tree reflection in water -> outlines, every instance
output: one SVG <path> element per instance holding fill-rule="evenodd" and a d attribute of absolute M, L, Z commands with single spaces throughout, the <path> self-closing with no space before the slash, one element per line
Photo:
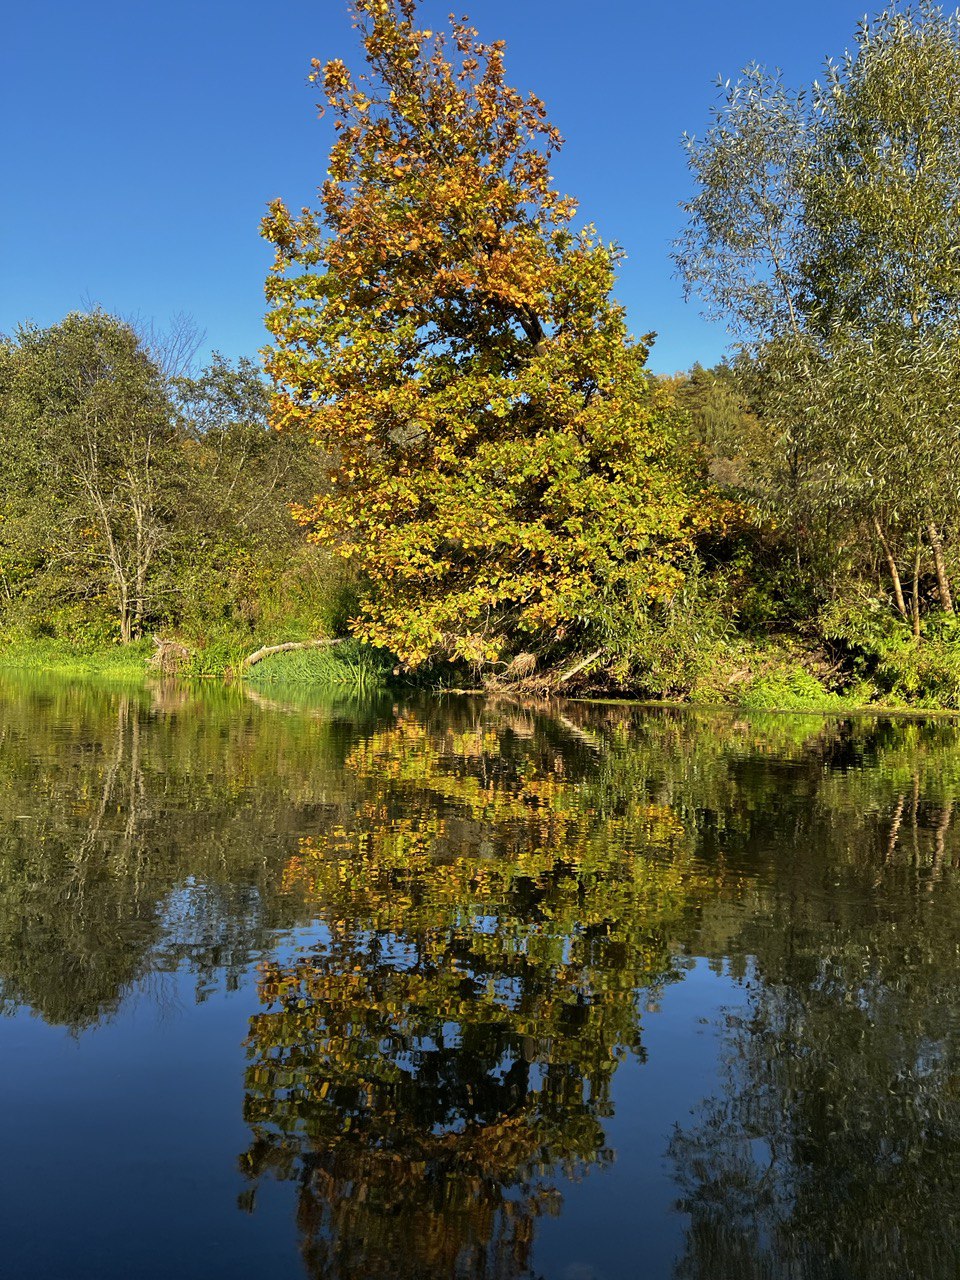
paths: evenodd
<path fill-rule="evenodd" d="M 624 794 L 609 809 L 595 790 L 570 777 L 554 745 L 531 741 L 533 721 L 486 716 L 468 733 L 433 733 L 411 716 L 356 748 L 346 764 L 366 787 L 353 824 L 304 841 L 285 874 L 314 897 L 329 935 L 306 956 L 264 968 L 260 993 L 266 1009 L 251 1024 L 246 1113 L 256 1135 L 244 1163 L 254 1179 L 268 1171 L 300 1181 L 300 1219 L 311 1269 L 320 1276 L 528 1276 L 535 1220 L 559 1207 L 558 1181 L 612 1160 L 604 1135 L 612 1075 L 626 1054 L 642 1055 L 639 989 L 657 987 L 681 973 L 670 939 L 687 903 L 708 881 L 692 864 L 687 835 L 670 808 Z"/>
<path fill-rule="evenodd" d="M 114 691 L 0 678 L 0 1006 L 25 1007 L 77 1034 L 114 1017 L 130 993 L 188 974 L 202 999 L 215 984 L 244 986 L 254 956 L 264 956 L 246 1053 L 247 1203 L 265 1177 L 289 1180 L 296 1191 L 303 1254 L 316 1277 L 523 1277 L 535 1272 L 537 1220 L 560 1211 L 567 1182 L 610 1165 L 613 1083 L 620 1064 L 643 1062 L 646 1008 L 700 956 L 744 993 L 723 1034 L 720 1070 L 707 1100 L 690 1116 L 663 1111 L 664 1140 L 687 1229 L 676 1278 L 944 1279 L 960 1274 L 960 875 L 957 870 L 960 727 L 956 722 L 717 715 L 617 707 L 520 708 L 483 700 L 286 709 L 234 690 L 179 687 Z M 629 1275 L 637 1243 L 627 1221 L 612 1249 Z M 290 955 L 289 931 L 304 925 L 312 948 Z M 648 1088 L 643 1074 L 623 1075 L 632 1091 Z M 644 1158 L 656 1179 L 663 1148 Z M 232 1144 L 211 1157 L 229 1164 Z"/>
<path fill-rule="evenodd" d="M 676 1280 L 799 1278 L 806 1280 L 947 1280 L 960 1274 L 960 893 L 957 840 L 951 822 L 957 790 L 957 725 L 885 725 L 871 734 L 879 772 L 826 773 L 803 823 L 793 825 L 802 839 L 791 861 L 775 839 L 769 884 L 726 949 L 744 958 L 747 1010 L 729 1018 L 717 1090 L 687 1123 L 678 1124 L 669 1150 L 690 1227 Z"/>
<path fill-rule="evenodd" d="M 254 1180 L 267 1172 L 298 1180 L 305 1255 L 317 1276 L 522 1276 L 531 1274 L 536 1217 L 560 1208 L 561 1182 L 612 1160 L 604 1133 L 614 1071 L 627 1054 L 642 1058 L 642 1003 L 683 972 L 686 954 L 702 954 L 749 989 L 749 1015 L 730 1018 L 723 1092 L 675 1134 L 669 1149 L 690 1226 L 677 1277 L 720 1280 L 730 1277 L 955 1275 L 957 1261 L 960 1128 L 957 1118 L 958 891 L 951 814 L 960 766 L 956 725 L 731 721 L 698 728 L 696 717 L 646 721 L 636 713 L 511 719 L 489 708 L 468 731 L 432 728 L 412 715 L 358 745 L 347 760 L 359 801 L 353 822 L 306 839 L 284 874 L 316 902 L 329 931 L 315 951 L 262 973 L 263 1011 L 251 1025 L 247 1115 L 255 1136 L 244 1165 Z"/>
<path fill-rule="evenodd" d="M 177 685 L 115 687 L 0 675 L 0 1013 L 26 1004 L 47 1021 L 78 1032 L 109 1019 L 131 993 L 147 984 L 157 1000 L 166 977 L 184 964 L 195 974 L 198 996 L 213 984 L 236 985 L 253 952 L 271 944 L 274 931 L 310 915 L 281 885 L 282 867 L 324 782 L 341 780 L 343 713 L 327 707 L 320 718 L 263 715 L 240 690 Z M 343 819 L 352 799 L 333 784 L 325 813 Z M 367 714 L 375 723 L 378 711 L 349 708 L 349 739 L 355 738 Z"/>

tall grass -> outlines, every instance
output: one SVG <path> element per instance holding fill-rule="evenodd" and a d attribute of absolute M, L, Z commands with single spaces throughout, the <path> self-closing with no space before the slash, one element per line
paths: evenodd
<path fill-rule="evenodd" d="M 80 646 L 64 640 L 43 637 L 29 638 L 18 636 L 5 638 L 0 644 L 0 670 L 41 673 L 73 678 L 96 678 L 118 681 L 142 680 L 147 671 L 147 662 L 153 651 L 153 645 L 149 640 L 126 645 L 102 645 Z"/>
<path fill-rule="evenodd" d="M 335 646 L 291 651 L 266 658 L 246 673 L 245 679 L 256 685 L 296 685 L 360 693 L 383 688 L 392 670 L 388 658 L 381 652 L 351 640 Z"/>

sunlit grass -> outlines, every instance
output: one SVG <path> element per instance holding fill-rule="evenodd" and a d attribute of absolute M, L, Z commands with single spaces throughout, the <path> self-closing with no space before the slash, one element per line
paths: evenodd
<path fill-rule="evenodd" d="M 387 682 L 391 669 L 387 658 L 378 651 L 351 640 L 331 647 L 296 650 L 271 656 L 250 669 L 244 678 L 257 685 L 292 685 L 360 692 L 382 688 Z"/>
<path fill-rule="evenodd" d="M 61 640 L 45 638 L 31 639 L 16 638 L 0 642 L 0 670 L 45 673 L 59 676 L 85 678 L 93 677 L 121 681 L 141 680 L 147 673 L 147 662 L 153 650 L 151 641 L 142 641 L 126 645 L 106 645 L 87 648 L 73 645 Z"/>

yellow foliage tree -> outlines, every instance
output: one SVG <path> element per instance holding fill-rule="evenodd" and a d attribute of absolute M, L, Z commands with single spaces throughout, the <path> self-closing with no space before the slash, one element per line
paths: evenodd
<path fill-rule="evenodd" d="M 443 656 L 481 665 L 507 659 L 521 647 L 546 656 L 588 647 L 612 653 L 634 619 L 669 602 L 683 580 L 682 562 L 718 510 L 702 493 L 701 464 L 680 432 L 673 395 L 644 372 L 651 335 L 635 342 L 611 293 L 620 252 L 590 229 L 574 230 L 575 201 L 555 191 L 548 169 L 561 141 L 538 98 L 523 96 L 505 83 L 503 43 L 484 43 L 466 22 L 454 20 L 448 36 L 417 28 L 414 0 L 355 0 L 354 12 L 366 55 L 367 71 L 354 77 L 341 61 L 314 65 L 311 78 L 322 83 L 337 132 L 319 208 L 295 216 L 278 200 L 262 226 L 277 255 L 267 284 L 275 424 L 308 432 L 335 458 L 328 492 L 298 512 L 315 537 L 355 563 L 365 587 L 355 632 L 391 649 L 411 668 Z"/>

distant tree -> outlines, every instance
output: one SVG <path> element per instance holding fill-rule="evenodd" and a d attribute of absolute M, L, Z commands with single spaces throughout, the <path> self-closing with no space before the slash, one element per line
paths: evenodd
<path fill-rule="evenodd" d="M 742 495 L 753 492 L 758 482 L 757 472 L 767 465 L 771 449 L 770 436 L 751 406 L 742 381 L 732 365 L 724 363 L 708 369 L 697 362 L 686 375 L 678 375 L 674 380 L 678 405 L 689 414 L 693 437 L 705 451 L 711 476 L 719 484 Z"/>
<path fill-rule="evenodd" d="M 177 551 L 170 569 L 168 589 L 180 620 L 201 631 L 225 625 L 254 631 L 266 611 L 286 620 L 296 615 L 331 630 L 344 623 L 336 598 L 347 588 L 342 562 L 307 544 L 305 532 L 291 517 L 291 504 L 308 502 L 324 485 L 325 457 L 319 450 L 303 450 L 300 440 L 272 428 L 268 421 L 269 390 L 259 363 L 243 356 L 234 364 L 215 352 L 208 364 L 193 376 L 173 379 L 172 392 L 183 439 Z"/>
<path fill-rule="evenodd" d="M 184 627 L 202 643 L 211 632 L 252 633 L 264 616 L 309 634 L 338 625 L 346 584 L 339 563 L 307 546 L 305 534 L 291 518 L 291 503 L 307 501 L 321 487 L 321 456 L 272 429 L 267 422 L 268 390 L 258 364 L 245 358 L 234 365 L 217 355 L 193 376 L 165 374 L 129 323 L 97 311 L 73 314 L 48 329 L 26 326 L 0 345 L 0 608 L 3 622 L 80 638 L 132 640 L 149 628 Z"/>
<path fill-rule="evenodd" d="M 172 528 L 171 453 L 177 446 L 177 434 L 163 377 L 129 325 L 99 311 L 87 314 L 75 313 L 48 329 L 25 326 L 3 348 L 2 422 L 8 445 L 3 463 L 13 483 L 20 487 L 5 525 L 12 530 L 5 555 L 18 561 L 18 579 L 44 572 L 48 591 L 59 576 L 68 595 L 105 596 L 111 603 L 123 641 L 139 636 L 151 607 L 151 573 L 169 543 Z"/>
<path fill-rule="evenodd" d="M 288 441 L 270 428 L 267 418 L 269 390 L 256 361 L 243 357 L 234 365 L 215 352 L 209 364 L 192 377 L 175 378 L 172 392 L 188 448 L 186 453 L 197 461 L 192 469 L 189 499 L 198 505 L 198 514 L 212 532 L 225 526 L 249 530 L 267 524 L 275 535 L 278 513 L 286 530 L 291 526 L 288 504 L 283 503 L 284 481 L 293 465 L 299 465 L 300 451 L 293 451 Z"/>
<path fill-rule="evenodd" d="M 330 492 L 300 510 L 315 539 L 353 562 L 367 588 L 354 627 L 360 636 L 393 649 L 410 668 L 442 656 L 487 665 L 528 647 L 543 656 L 578 647 L 609 652 L 637 615 L 670 601 L 683 579 L 682 561 L 714 512 L 702 498 L 700 464 L 680 431 L 672 395 L 644 372 L 649 337 L 634 343 L 611 293 L 620 253 L 591 230 L 572 230 L 575 203 L 554 190 L 548 169 L 561 141 L 537 98 L 522 96 L 505 82 L 503 43 L 484 44 L 464 21 L 454 21 L 448 38 L 417 28 L 415 0 L 356 0 L 354 8 L 368 69 L 356 79 L 341 61 L 313 65 L 338 129 L 319 208 L 295 216 L 275 201 L 262 230 L 277 252 L 267 289 L 274 346 L 266 364 L 278 387 L 272 414 L 278 427 L 306 431 L 331 452 Z"/>

